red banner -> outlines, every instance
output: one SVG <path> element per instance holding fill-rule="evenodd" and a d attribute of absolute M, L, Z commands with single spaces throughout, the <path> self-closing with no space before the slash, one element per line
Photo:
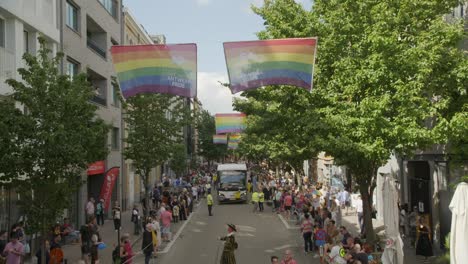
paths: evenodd
<path fill-rule="evenodd" d="M 98 161 L 89 165 L 87 170 L 87 174 L 88 176 L 92 175 L 101 174 L 105 172 L 105 162 L 103 159 L 102 161 Z"/>
<path fill-rule="evenodd" d="M 106 211 L 109 207 L 113 188 L 118 177 L 120 168 L 118 167 L 113 167 L 106 172 L 104 176 L 104 181 L 101 190 L 100 199 L 104 199 L 104 208 Z"/>

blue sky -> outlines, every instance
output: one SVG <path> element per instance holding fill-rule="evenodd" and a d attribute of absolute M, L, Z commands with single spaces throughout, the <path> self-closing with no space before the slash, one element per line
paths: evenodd
<path fill-rule="evenodd" d="M 205 109 L 209 110 L 212 114 L 232 111 L 232 97 L 228 88 L 219 85 L 218 81 L 227 82 L 227 73 L 222 43 L 229 41 L 257 40 L 255 33 L 263 29 L 263 20 L 251 11 L 250 6 L 252 4 L 259 6 L 263 4 L 263 0 L 124 0 L 124 5 L 128 7 L 139 23 L 143 25 L 149 34 L 162 34 L 166 36 L 167 43 L 196 43 L 198 51 L 198 96 Z M 310 7 L 310 0 L 298 1 Z"/>

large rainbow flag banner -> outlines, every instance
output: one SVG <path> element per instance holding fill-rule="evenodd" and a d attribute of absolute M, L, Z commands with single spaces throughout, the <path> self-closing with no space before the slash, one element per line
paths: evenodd
<path fill-rule="evenodd" d="M 213 143 L 216 144 L 226 144 L 228 143 L 227 134 L 223 134 L 225 135 L 213 135 Z"/>
<path fill-rule="evenodd" d="M 243 113 L 229 113 L 227 114 L 216 114 L 215 117 L 216 130 L 216 134 L 237 133 L 243 132 L 245 128 L 245 123 L 246 115 Z"/>
<path fill-rule="evenodd" d="M 301 87 L 310 91 L 313 86 L 313 76 L 317 43 L 317 38 L 299 38 L 295 39 L 281 39 L 250 41 L 234 42 L 223 42 L 225 55 L 229 76 L 231 92 L 236 93 L 242 91 L 269 85 L 291 85 Z"/>
<path fill-rule="evenodd" d="M 197 48 L 196 44 L 174 44 L 172 45 L 143 45 L 121 46 L 112 46 L 111 51 L 113 61 L 124 99 L 140 93 L 164 93 L 188 97 L 195 97 L 197 90 Z"/>

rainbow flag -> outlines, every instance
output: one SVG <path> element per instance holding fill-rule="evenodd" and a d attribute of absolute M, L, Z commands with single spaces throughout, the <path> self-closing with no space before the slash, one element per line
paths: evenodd
<path fill-rule="evenodd" d="M 230 142 L 234 142 L 239 143 L 241 139 L 241 135 L 239 134 L 232 134 L 231 136 L 230 134 L 229 140 Z"/>
<path fill-rule="evenodd" d="M 228 149 L 237 149 L 239 145 L 239 144 L 240 143 L 236 142 L 229 141 L 228 144 Z"/>
<path fill-rule="evenodd" d="M 216 114 L 215 117 L 216 130 L 216 134 L 235 133 L 239 133 L 243 131 L 245 128 L 245 123 L 246 115 L 242 113 L 231 113 L 227 114 Z"/>
<path fill-rule="evenodd" d="M 124 98 L 130 97 L 140 93 L 164 93 L 188 97 L 195 97 L 197 90 L 197 49 L 196 44 L 174 44 L 172 45 L 143 45 L 121 46 L 112 46 L 111 50 L 113 62 Z"/>
<path fill-rule="evenodd" d="M 227 144 L 228 142 L 227 135 L 213 135 L 213 143 L 216 144 Z"/>
<path fill-rule="evenodd" d="M 269 85 L 291 85 L 301 87 L 310 91 L 313 86 L 313 76 L 317 43 L 317 38 L 300 38 L 296 39 L 281 39 L 235 42 L 223 42 L 231 89 L 232 94 L 242 91 Z"/>

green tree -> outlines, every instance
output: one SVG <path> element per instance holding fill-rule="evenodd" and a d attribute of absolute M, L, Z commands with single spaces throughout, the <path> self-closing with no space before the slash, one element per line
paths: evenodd
<path fill-rule="evenodd" d="M 141 176 L 144 183 L 145 191 L 146 207 L 145 214 L 147 214 L 150 199 L 149 194 L 149 174 L 152 168 L 162 164 L 171 158 L 177 145 L 183 143 L 183 128 L 191 123 L 191 112 L 189 108 L 186 104 L 185 98 L 163 94 L 138 94 L 127 99 L 124 105 L 126 112 L 124 119 L 127 126 L 128 135 L 125 141 L 127 144 L 124 150 L 124 155 L 126 159 L 131 159 L 136 169 L 136 173 Z"/>
<path fill-rule="evenodd" d="M 187 156 L 186 149 L 185 145 L 181 144 L 176 144 L 173 148 L 172 156 L 170 160 L 170 168 L 173 170 L 177 177 L 181 176 L 186 170 L 187 166 Z"/>
<path fill-rule="evenodd" d="M 441 117 L 452 101 L 467 90 L 466 56 L 457 48 L 464 32 L 461 23 L 449 24 L 442 19 L 459 2 L 455 0 L 407 0 L 395 2 L 374 0 L 352 1 L 341 1 L 315 0 L 312 11 L 307 12 L 292 0 L 270 0 L 262 7 L 253 10 L 265 20 L 266 29 L 258 34 L 260 38 L 277 38 L 311 36 L 318 36 L 319 42 L 314 82 L 316 97 L 325 105 L 318 111 L 326 116 L 322 121 L 328 132 L 321 135 L 324 149 L 351 170 L 364 201 L 364 220 L 367 240 L 375 241 L 371 218 L 372 195 L 376 184 L 377 169 L 387 161 L 391 153 L 410 155 L 417 149 L 423 149 L 436 141 L 435 132 L 448 127 Z"/>
<path fill-rule="evenodd" d="M 10 79 L 6 81 L 13 88 L 12 98 L 25 108 L 24 112 L 13 111 L 9 106 L 5 116 L 2 112 L 2 121 L 11 121 L 15 117 L 16 126 L 21 129 L 13 129 L 14 137 L 13 161 L 15 173 L 5 173 L 6 180 L 11 181 L 12 185 L 21 196 L 18 205 L 27 218 L 27 229 L 32 233 L 41 233 L 43 240 L 47 237 L 47 231 L 63 213 L 64 209 L 69 208 L 72 194 L 82 185 L 82 177 L 88 164 L 97 160 L 104 159 L 108 150 L 102 145 L 110 127 L 96 116 L 97 107 L 90 102 L 95 90 L 87 83 L 85 74 L 81 74 L 71 79 L 67 76 L 59 73 L 58 67 L 62 58 L 62 53 L 51 59 L 51 51 L 45 47 L 45 39 L 39 38 L 41 46 L 36 57 L 26 53 L 23 57 L 26 67 L 18 70 L 22 81 Z M 6 135 L 2 133 L 2 141 Z M 7 140 L 11 135 L 6 134 Z"/>
<path fill-rule="evenodd" d="M 216 135 L 215 119 L 207 110 L 203 110 L 198 116 L 196 125 L 198 130 L 199 137 L 198 144 L 198 154 L 206 159 L 210 163 L 215 160 L 219 160 L 225 157 L 227 153 L 227 146 L 223 144 L 213 144 L 213 135 Z"/>

